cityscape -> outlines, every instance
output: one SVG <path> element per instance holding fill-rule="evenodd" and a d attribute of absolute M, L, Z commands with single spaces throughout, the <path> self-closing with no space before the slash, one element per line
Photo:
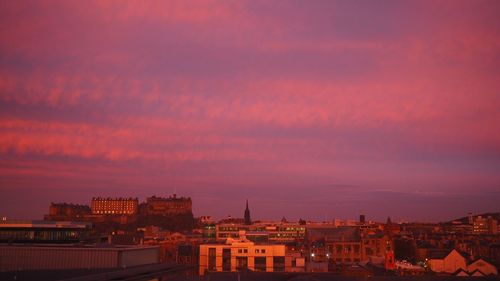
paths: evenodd
<path fill-rule="evenodd" d="M 174 194 L 168 197 L 152 196 L 141 202 L 136 198 L 111 198 L 93 197 L 88 205 L 65 203 L 51 203 L 43 220 L 11 220 L 4 217 L 0 223 L 1 280 L 60 279 L 80 277 L 74 280 L 133 280 L 234 280 L 236 274 L 242 280 L 290 280 L 310 277 L 314 280 L 339 280 L 371 277 L 389 280 L 404 277 L 418 278 L 463 277 L 497 277 L 500 264 L 500 234 L 498 230 L 500 213 L 478 214 L 469 213 L 464 217 L 440 223 L 395 223 L 389 216 L 385 222 L 372 221 L 364 214 L 359 215 L 359 220 L 335 220 L 317 222 L 305 220 L 289 221 L 284 217 L 278 221 L 263 221 L 253 217 L 249 201 L 242 205 L 241 216 L 216 220 L 210 216 L 194 217 L 192 211 L 193 202 L 190 197 L 181 197 Z"/>
<path fill-rule="evenodd" d="M 500 0 L 27 0 L 0 0 L 0 280 L 96 281 L 100 280 L 173 281 L 369 281 L 500 280 Z"/>

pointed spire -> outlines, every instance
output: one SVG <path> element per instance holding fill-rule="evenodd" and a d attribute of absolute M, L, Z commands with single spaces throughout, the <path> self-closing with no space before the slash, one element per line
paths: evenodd
<path fill-rule="evenodd" d="M 246 201 L 246 208 L 244 214 L 244 220 L 246 225 L 250 225 L 252 224 L 250 216 L 250 211 L 248 205 L 248 198 Z"/>

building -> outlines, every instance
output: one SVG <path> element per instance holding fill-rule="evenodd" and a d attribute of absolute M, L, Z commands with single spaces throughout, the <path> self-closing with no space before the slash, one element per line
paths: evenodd
<path fill-rule="evenodd" d="M 91 203 L 91 208 L 92 214 L 101 215 L 133 215 L 137 214 L 138 210 L 138 204 L 139 206 L 138 198 L 109 198 L 93 197 Z"/>
<path fill-rule="evenodd" d="M 144 238 L 144 245 L 159 246 L 160 250 L 159 258 L 162 263 L 192 264 L 197 264 L 199 255 L 198 252 L 199 247 L 198 246 L 201 241 L 201 236 L 197 235 L 178 233 L 180 232 L 161 231 L 152 227 L 147 227 Z M 146 233 L 153 231 L 155 233 Z"/>
<path fill-rule="evenodd" d="M 34 221 L 12 220 L 6 220 L 4 221 L 0 221 L 0 242 L 5 243 L 49 243 L 54 244 L 71 243 L 75 243 L 89 239 L 93 224 L 84 222 L 56 221 Z"/>
<path fill-rule="evenodd" d="M 297 268 L 304 268 L 304 260 L 302 257 L 290 256 L 289 260 L 287 258 L 285 245 L 281 244 L 259 243 L 255 243 L 245 238 L 245 232 L 241 231 L 239 239 L 229 239 L 224 243 L 204 244 L 200 245 L 199 258 L 199 274 L 203 275 L 208 271 L 223 271 L 232 272 L 246 270 L 268 272 L 298 271 Z"/>
<path fill-rule="evenodd" d="M 455 220 L 445 226 L 448 231 L 461 234 L 466 234 L 473 233 L 473 224 L 466 224 L 459 220 Z"/>
<path fill-rule="evenodd" d="M 216 240 L 216 225 L 214 224 L 206 224 L 208 225 L 204 225 L 202 229 L 202 237 L 207 240 Z"/>
<path fill-rule="evenodd" d="M 498 271 L 496 267 L 482 258 L 480 258 L 471 262 L 467 265 L 467 269 L 468 273 L 472 275 L 474 273 L 477 271 L 481 272 L 484 276 L 497 275 L 498 275 Z"/>
<path fill-rule="evenodd" d="M 0 271 L 35 270 L 53 270 L 76 269 L 104 269 L 121 268 L 158 263 L 159 247 L 145 247 L 141 246 L 125 247 L 106 247 L 104 248 L 92 246 L 76 246 L 52 245 L 48 246 L 32 245 L 0 245 Z"/>
<path fill-rule="evenodd" d="M 381 231 L 363 230 L 359 227 L 307 227 L 306 241 L 310 252 L 308 256 L 311 262 L 326 262 L 338 264 L 350 264 L 370 261 L 380 263 L 385 263 L 388 254 L 391 254 L 394 247 L 393 241 L 388 235 Z"/>
<path fill-rule="evenodd" d="M 258 237 L 267 236 L 267 241 L 275 243 L 285 243 L 294 242 L 298 240 L 304 240 L 306 229 L 305 225 L 301 225 L 297 223 L 255 223 L 251 225 L 241 224 L 234 224 L 230 223 L 224 224 L 217 224 L 215 227 L 215 232 L 216 240 L 223 243 L 226 239 L 231 238 L 235 239 L 239 238 L 240 231 L 243 230 L 247 233 L 251 233 L 253 236 Z M 252 238 L 247 235 L 247 238 L 251 239 Z"/>
<path fill-rule="evenodd" d="M 200 224 L 205 225 L 214 225 L 215 223 L 215 221 L 213 217 L 211 216 L 200 216 L 198 219 L 200 223 Z"/>
<path fill-rule="evenodd" d="M 393 235 L 397 235 L 400 233 L 401 229 L 399 224 L 397 224 L 393 223 L 390 217 L 388 217 L 385 225 L 384 226 L 384 230 L 387 234 L 391 236 Z"/>
<path fill-rule="evenodd" d="M 403 261 L 395 261 L 394 265 L 394 269 L 399 272 L 400 275 L 421 275 L 425 273 L 425 268 L 422 266 L 413 264 L 405 260 L 401 260 Z"/>
<path fill-rule="evenodd" d="M 175 193 L 174 195 L 167 198 L 154 196 L 147 198 L 145 211 L 147 215 L 158 215 L 162 216 L 183 214 L 187 214 L 192 213 L 192 202 L 190 197 L 177 197 Z"/>
<path fill-rule="evenodd" d="M 91 214 L 91 208 L 87 205 L 71 204 L 63 203 L 51 203 L 48 214 L 44 216 L 44 220 L 53 221 L 62 221 L 81 220 L 87 215 Z"/>
<path fill-rule="evenodd" d="M 437 273 L 444 273 L 453 274 L 461 269 L 467 271 L 467 265 L 466 258 L 460 253 L 454 249 L 445 255 L 437 255 L 429 258 L 427 262 L 428 267 L 433 271 Z"/>
<path fill-rule="evenodd" d="M 364 225 L 366 222 L 366 220 L 365 215 L 360 215 L 359 221 L 360 225 Z"/>
<path fill-rule="evenodd" d="M 497 268 L 492 264 L 481 258 L 479 258 L 468 263 L 466 257 L 462 254 L 456 250 L 452 250 L 446 255 L 441 258 L 433 258 L 429 259 L 427 263 L 431 270 L 437 273 L 443 273 L 452 275 L 456 276 L 475 277 L 494 276 L 498 275 Z"/>
<path fill-rule="evenodd" d="M 498 268 L 500 268 L 500 244 L 496 243 L 495 243 L 488 245 L 488 255 L 487 255 L 490 261 Z"/>
<path fill-rule="evenodd" d="M 337 227 L 335 228 L 307 228 L 307 243 L 309 250 L 309 260 L 312 264 L 308 267 L 313 267 L 314 263 L 336 262 L 337 263 L 350 263 L 359 262 L 362 260 L 361 235 L 359 228 L 355 227 Z"/>
<path fill-rule="evenodd" d="M 339 226 L 358 226 L 363 224 L 361 223 L 351 219 L 345 220 L 336 218 L 334 219 L 333 219 L 332 223 L 324 222 L 322 224 L 338 227 Z M 360 215 L 360 220 L 362 219 Z"/>
<path fill-rule="evenodd" d="M 498 232 L 498 221 L 493 218 L 489 216 L 485 218 L 481 216 L 478 216 L 474 218 L 473 225 L 473 232 L 476 234 L 497 234 Z"/>

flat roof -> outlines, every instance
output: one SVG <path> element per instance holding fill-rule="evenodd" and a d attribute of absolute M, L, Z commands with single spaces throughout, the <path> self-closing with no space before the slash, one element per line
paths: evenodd
<path fill-rule="evenodd" d="M 0 229 L 3 228 L 59 228 L 84 229 L 92 227 L 92 223 L 88 222 L 61 221 L 54 221 L 32 220 L 0 220 Z"/>
<path fill-rule="evenodd" d="M 91 245 L 73 244 L 47 244 L 13 243 L 9 244 L 5 243 L 0 243 L 0 247 L 5 248 L 25 248 L 48 249 L 54 249 L 77 250 L 97 250 L 114 251 L 118 250 L 123 251 L 135 250 L 144 249 L 156 249 L 161 246 L 155 246 L 133 245 L 111 245 L 105 244 L 101 245 L 97 244 L 98 245 L 89 244 Z"/>

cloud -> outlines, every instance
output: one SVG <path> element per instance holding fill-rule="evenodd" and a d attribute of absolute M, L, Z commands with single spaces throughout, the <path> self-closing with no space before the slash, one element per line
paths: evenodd
<path fill-rule="evenodd" d="M 198 186 L 221 186 L 220 194 L 229 190 L 276 189 L 277 196 L 284 186 L 323 186 L 336 182 L 376 189 L 386 188 L 404 193 L 416 186 L 426 192 L 464 190 L 476 183 L 482 191 L 497 185 L 500 149 L 499 74 L 499 36 L 498 4 L 494 1 L 428 3 L 419 1 L 406 3 L 391 2 L 381 5 L 321 1 L 312 5 L 299 2 L 211 1 L 188 3 L 184 1 L 118 2 L 87 1 L 83 3 L 38 1 L 4 3 L 0 12 L 0 155 L 12 160 L 3 164 L 2 176 L 10 176 L 8 186 L 27 186 L 43 179 L 46 188 L 59 177 L 76 183 L 83 177 L 64 165 L 87 174 L 95 173 L 94 164 L 113 167 L 85 186 L 104 188 L 108 171 L 110 181 L 122 182 L 120 174 L 144 174 L 126 181 L 138 186 L 145 185 L 152 191 L 161 190 L 165 169 L 177 169 L 176 184 L 209 198 Z M 28 165 L 42 159 L 47 164 Z M 349 194 L 348 190 L 338 190 L 340 196 Z M 303 197 L 308 195 L 298 187 L 297 192 Z"/>

